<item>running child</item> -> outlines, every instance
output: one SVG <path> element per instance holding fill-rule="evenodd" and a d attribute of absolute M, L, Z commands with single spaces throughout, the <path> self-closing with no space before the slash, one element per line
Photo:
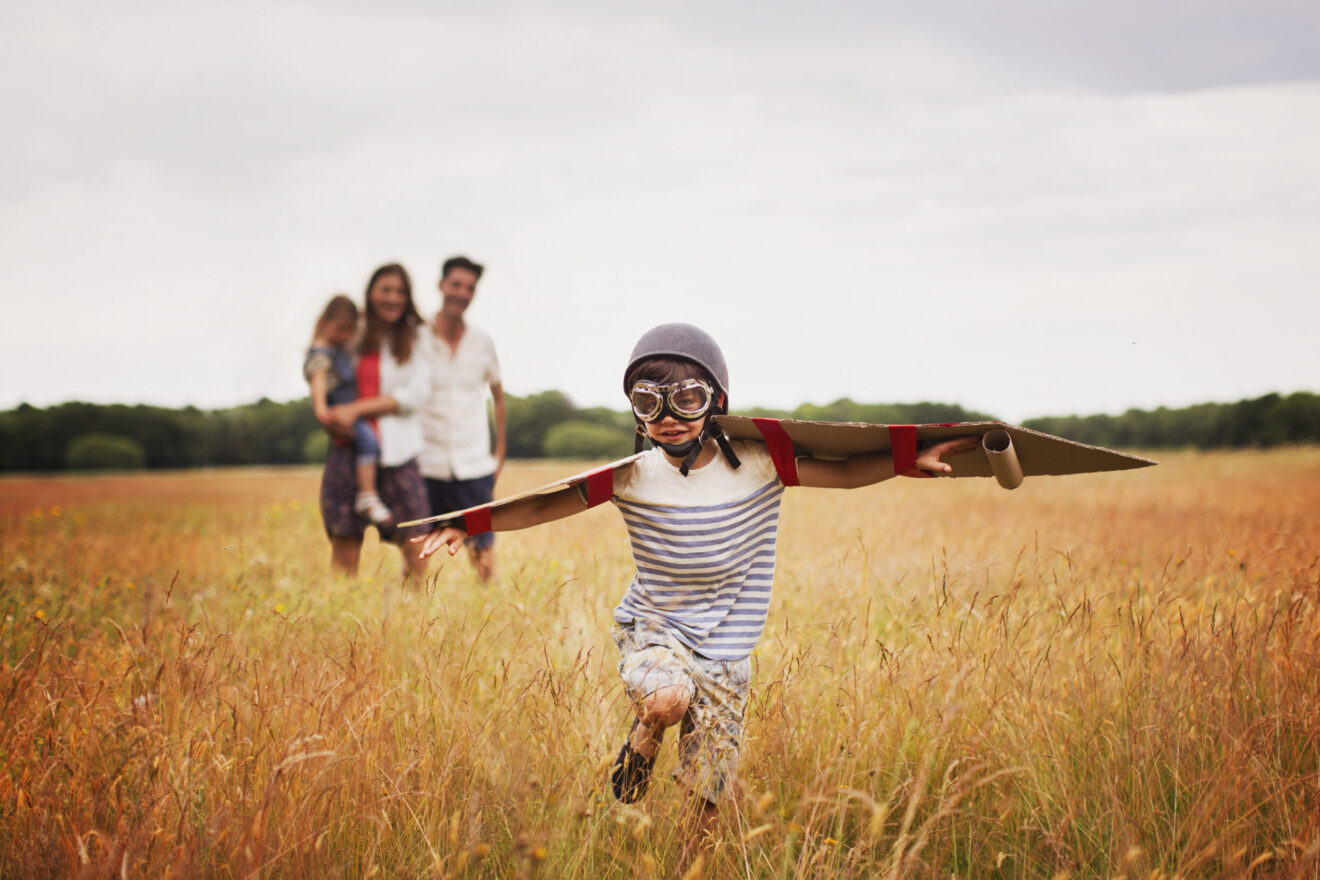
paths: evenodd
<path fill-rule="evenodd" d="M 620 652 L 619 672 L 636 714 L 610 774 L 613 791 L 620 800 L 631 803 L 645 795 L 665 729 L 678 724 L 679 780 L 694 796 L 702 827 L 711 828 L 734 777 L 750 686 L 752 651 L 765 626 L 773 580 L 780 503 L 785 486 L 764 443 L 727 440 L 709 418 L 728 410 L 728 373 L 721 349 L 707 333 L 688 324 L 664 324 L 645 333 L 635 347 L 622 381 L 638 426 L 638 449 L 643 435 L 653 443 L 652 451 L 615 473 L 613 501 L 624 517 L 637 570 L 614 613 L 614 637 Z M 839 461 L 797 460 L 796 479 L 803 487 L 852 488 L 876 483 L 896 475 L 890 455 L 866 454 Z M 514 530 L 564 517 L 585 509 L 586 497 L 576 486 L 490 510 L 493 530 Z M 952 467 L 941 458 L 974 448 L 977 438 L 961 438 L 932 445 L 919 453 L 916 468 L 932 474 L 948 474 Z M 423 558 L 445 547 L 452 556 L 468 537 L 462 529 L 450 525 L 421 538 Z"/>
<path fill-rule="evenodd" d="M 306 354 L 303 370 L 311 389 L 311 396 L 316 418 L 328 428 L 334 424 L 330 414 L 330 406 L 352 402 L 357 399 L 358 391 L 352 357 L 347 349 L 357 334 L 358 310 L 353 301 L 340 293 L 328 302 L 317 322 L 312 343 Z M 376 477 L 380 448 L 375 432 L 368 419 L 359 419 L 353 423 L 353 440 L 355 447 L 357 489 L 353 510 L 377 526 L 391 522 L 392 514 L 377 493 Z"/>

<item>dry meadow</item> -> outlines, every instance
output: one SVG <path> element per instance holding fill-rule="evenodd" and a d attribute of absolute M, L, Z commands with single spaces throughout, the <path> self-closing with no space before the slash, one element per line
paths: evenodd
<path fill-rule="evenodd" d="M 478 586 L 463 556 L 433 566 L 425 584 L 401 587 L 397 553 L 369 537 L 360 578 L 332 577 L 316 507 L 317 473 L 307 468 L 0 481 L 0 877 L 586 877 L 1315 877 L 1320 868 L 1320 449 L 1160 454 L 1161 467 L 1123 473 L 1035 479 L 1008 493 L 989 480 L 897 480 L 856 492 L 792 489 L 785 498 L 774 606 L 758 651 L 738 790 L 713 840 L 692 839 L 683 795 L 667 777 L 676 758 L 666 742 L 651 793 L 635 807 L 609 797 L 607 774 L 630 717 L 617 681 L 610 612 L 630 577 L 630 555 L 619 516 L 607 505 L 559 523 L 499 537 L 500 583 Z M 499 493 L 535 486 L 580 464 L 513 463 Z"/>

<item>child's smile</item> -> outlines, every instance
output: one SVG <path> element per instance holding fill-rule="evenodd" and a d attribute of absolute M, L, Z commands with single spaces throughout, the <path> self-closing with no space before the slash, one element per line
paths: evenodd
<path fill-rule="evenodd" d="M 649 435 L 652 439 L 670 445 L 679 445 L 698 438 L 704 420 L 700 419 L 693 421 L 681 421 L 669 415 L 658 421 L 647 423 L 646 427 Z"/>

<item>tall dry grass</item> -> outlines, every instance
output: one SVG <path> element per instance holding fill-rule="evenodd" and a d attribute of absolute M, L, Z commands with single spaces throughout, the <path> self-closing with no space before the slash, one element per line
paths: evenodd
<path fill-rule="evenodd" d="M 759 649 L 738 791 L 712 849 L 693 848 L 668 744 L 648 799 L 629 808 L 608 797 L 607 774 L 629 716 L 617 682 L 610 613 L 632 570 L 623 529 L 609 508 L 500 539 L 501 585 L 483 590 L 461 557 L 436 568 L 418 590 L 399 588 L 397 555 L 369 540 L 360 579 L 329 576 L 312 471 L 252 471 L 96 479 L 0 480 L 0 876 L 307 877 L 438 876 L 1002 877 L 1315 876 L 1320 865 L 1320 615 L 1320 449 L 1258 453 L 1165 455 L 1162 467 L 1130 473 L 1032 480 L 1011 494 L 986 481 L 895 481 L 852 493 L 791 489 L 785 502 L 775 602 Z M 513 465 L 500 488 L 506 494 L 562 474 L 561 464 Z"/>

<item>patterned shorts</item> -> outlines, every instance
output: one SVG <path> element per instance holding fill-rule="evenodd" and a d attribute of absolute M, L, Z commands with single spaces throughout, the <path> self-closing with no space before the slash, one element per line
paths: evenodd
<path fill-rule="evenodd" d="M 320 507 L 326 534 L 331 537 L 362 538 L 369 522 L 352 509 L 356 490 L 355 454 L 352 446 L 338 446 L 331 444 L 321 482 Z M 397 467 L 379 467 L 377 474 L 377 488 L 379 496 L 398 522 L 424 518 L 431 514 L 421 473 L 415 459 Z M 379 526 L 381 541 L 399 543 L 417 534 L 425 534 L 429 527 L 422 526 L 399 530 L 390 525 Z"/>
<path fill-rule="evenodd" d="M 712 803 L 728 792 L 735 775 L 751 677 L 751 660 L 721 661 L 702 657 L 681 643 L 673 634 L 650 620 L 635 620 L 632 624 L 615 626 L 614 637 L 621 654 L 619 669 L 627 695 L 639 710 L 644 700 L 662 687 L 678 686 L 689 692 L 689 707 L 681 722 L 678 747 L 679 766 L 675 779 Z"/>

